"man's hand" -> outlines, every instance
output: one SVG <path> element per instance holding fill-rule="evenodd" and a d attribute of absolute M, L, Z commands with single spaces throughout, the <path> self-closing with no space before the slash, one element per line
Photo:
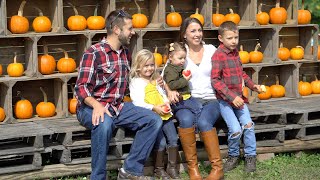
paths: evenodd
<path fill-rule="evenodd" d="M 237 96 L 236 97 L 233 101 L 234 102 L 232 102 L 235 107 L 239 108 L 244 105 L 244 101 L 241 97 Z"/>
<path fill-rule="evenodd" d="M 254 85 L 254 91 L 258 92 L 259 93 L 265 92 L 265 89 L 262 88 L 262 85 Z M 265 87 L 265 86 L 264 85 L 264 87 Z"/>
<path fill-rule="evenodd" d="M 99 125 L 101 119 L 101 122 L 105 121 L 104 120 L 104 116 L 105 112 L 108 116 L 112 117 L 111 113 L 106 109 L 105 108 L 101 103 L 95 103 L 95 105 L 93 107 L 92 119 L 92 123 L 94 126 Z"/>

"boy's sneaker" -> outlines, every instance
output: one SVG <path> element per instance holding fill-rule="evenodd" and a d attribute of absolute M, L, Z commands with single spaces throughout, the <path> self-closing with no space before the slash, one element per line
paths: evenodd
<path fill-rule="evenodd" d="M 226 172 L 230 171 L 235 168 L 239 165 L 240 160 L 239 156 L 228 156 L 228 158 L 225 163 L 223 168 L 224 170 L 224 172 Z"/>
<path fill-rule="evenodd" d="M 256 171 L 256 156 L 246 156 L 245 159 L 245 171 L 248 172 L 252 172 Z"/>

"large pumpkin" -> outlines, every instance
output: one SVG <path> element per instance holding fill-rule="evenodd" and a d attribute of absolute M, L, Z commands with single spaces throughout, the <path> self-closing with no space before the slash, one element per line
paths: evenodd
<path fill-rule="evenodd" d="M 76 69 L 76 63 L 74 59 L 73 58 L 69 58 L 68 54 L 65 50 L 61 48 L 57 48 L 56 50 L 60 50 L 64 52 L 64 58 L 60 58 L 57 64 L 57 68 L 59 72 L 64 73 L 71 73 L 75 71 Z"/>
<path fill-rule="evenodd" d="M 276 3 L 276 7 L 272 8 L 269 13 L 270 18 L 270 22 L 273 24 L 285 24 L 287 19 L 287 13 L 286 9 L 285 9 L 282 7 L 280 7 L 280 0 L 277 0 Z"/>
<path fill-rule="evenodd" d="M 177 27 L 181 26 L 182 22 L 182 18 L 180 14 L 176 12 L 175 11 L 173 5 L 171 5 L 170 8 L 171 8 L 171 12 L 166 16 L 166 22 L 168 26 L 173 27 Z"/>
<path fill-rule="evenodd" d="M 156 51 L 159 49 L 156 47 L 154 53 L 153 54 L 155 59 L 155 63 L 157 67 L 160 67 L 161 66 L 163 62 L 162 55 Z"/>
<path fill-rule="evenodd" d="M 43 95 L 44 99 L 44 101 L 37 104 L 36 108 L 36 112 L 38 116 L 43 118 L 47 117 L 51 117 L 55 115 L 55 113 L 56 109 L 54 104 L 52 103 L 47 101 L 47 95 L 44 90 L 43 90 L 41 86 L 40 89 Z"/>
<path fill-rule="evenodd" d="M 284 97 L 285 95 L 286 90 L 285 89 L 282 85 L 279 84 L 279 79 L 277 75 L 276 76 L 276 84 L 272 85 L 270 88 L 272 98 L 277 98 Z"/>
<path fill-rule="evenodd" d="M 75 114 L 76 113 L 77 101 L 77 100 L 74 95 L 74 84 L 69 85 L 71 86 L 71 90 L 72 90 L 73 97 L 68 99 L 68 109 L 71 114 Z"/>
<path fill-rule="evenodd" d="M 15 33 L 20 34 L 28 32 L 29 28 L 29 22 L 27 18 L 23 16 L 23 9 L 27 1 L 23 0 L 20 5 L 18 12 L 18 15 L 15 15 L 10 18 L 10 21 L 8 25 L 9 29 L 12 33 Z"/>
<path fill-rule="evenodd" d="M 28 119 L 32 117 L 33 115 L 33 108 L 31 102 L 25 99 L 23 99 L 19 100 L 15 105 L 14 108 L 14 112 L 15 116 L 19 119 Z"/>
<path fill-rule="evenodd" d="M 87 25 L 88 29 L 93 30 L 100 30 L 104 28 L 105 26 L 105 21 L 104 17 L 100 16 L 97 15 L 98 7 L 99 4 L 97 4 L 94 11 L 94 15 L 87 18 Z"/>
<path fill-rule="evenodd" d="M 226 21 L 226 19 L 224 15 L 219 13 L 219 9 L 220 7 L 219 2 L 220 1 L 216 0 L 216 13 L 214 14 L 212 14 L 212 24 L 213 22 L 214 26 L 219 27 L 222 23 Z"/>
<path fill-rule="evenodd" d="M 315 80 L 311 82 L 312 92 L 314 94 L 320 94 L 320 82 L 317 77 L 317 75 L 313 75 L 315 76 Z"/>
<path fill-rule="evenodd" d="M 290 52 L 288 48 L 284 47 L 283 48 L 283 44 L 281 41 L 280 46 L 278 50 L 278 58 L 283 61 L 287 61 L 290 57 Z"/>
<path fill-rule="evenodd" d="M 235 23 L 237 26 L 239 24 L 240 20 L 240 16 L 238 14 L 234 13 L 233 9 L 229 8 L 229 12 L 231 13 L 227 14 L 226 15 L 225 17 L 226 21 L 231 21 Z"/>
<path fill-rule="evenodd" d="M 270 18 L 268 13 L 264 12 L 262 12 L 262 4 L 261 2 L 258 8 L 258 14 L 256 16 L 256 21 L 261 25 L 267 25 L 269 22 Z"/>
<path fill-rule="evenodd" d="M 304 9 L 304 0 L 302 0 L 302 6 L 300 10 L 298 10 L 298 24 L 309 24 L 311 21 L 311 15 L 310 11 Z"/>
<path fill-rule="evenodd" d="M 3 73 L 3 69 L 1 63 L 0 65 L 0 75 L 1 77 Z"/>
<path fill-rule="evenodd" d="M 132 23 L 134 28 L 145 28 L 148 24 L 148 20 L 147 16 L 141 13 L 141 9 L 140 7 L 136 1 L 137 0 L 134 0 L 135 3 L 138 9 L 138 13 L 134 14 L 132 17 Z"/>
<path fill-rule="evenodd" d="M 252 63 L 261 63 L 263 60 L 263 54 L 259 51 L 257 50 L 261 47 L 259 42 L 258 44 L 257 42 L 257 46 L 256 44 L 254 51 L 251 51 L 249 54 L 249 61 Z"/>
<path fill-rule="evenodd" d="M 267 91 L 258 94 L 258 98 L 261 100 L 266 100 L 270 99 L 272 95 L 271 94 L 271 90 L 269 86 L 265 86 L 266 90 Z"/>
<path fill-rule="evenodd" d="M 243 50 L 243 46 L 241 44 L 240 47 L 239 56 L 242 63 L 242 64 L 246 64 L 249 63 L 249 57 L 250 57 L 248 52 Z"/>
<path fill-rule="evenodd" d="M 74 16 L 70 16 L 67 21 L 67 25 L 69 30 L 74 31 L 80 31 L 86 29 L 87 24 L 86 19 L 84 16 L 80 15 L 79 14 L 76 8 L 73 4 L 69 3 L 68 3 L 73 9 L 75 14 Z"/>
<path fill-rule="evenodd" d="M 197 7 L 196 10 L 195 14 L 190 15 L 191 18 L 195 18 L 199 20 L 200 21 L 203 26 L 204 24 L 204 19 L 203 15 L 199 14 L 198 10 L 199 12 L 199 10 Z"/>
<path fill-rule="evenodd" d="M 39 16 L 34 19 L 32 25 L 33 28 L 35 32 L 39 33 L 44 32 L 49 32 L 51 29 L 51 24 L 52 26 L 50 19 L 48 17 L 44 16 L 42 10 L 37 7 L 33 7 L 38 10 L 39 14 Z"/>
<path fill-rule="evenodd" d="M 290 51 L 290 55 L 291 59 L 296 60 L 302 60 L 304 56 L 304 48 L 300 46 L 296 46 L 296 47 L 291 49 Z"/>
<path fill-rule="evenodd" d="M 300 95 L 303 96 L 307 96 L 311 94 L 312 92 L 312 88 L 310 83 L 308 82 L 300 81 L 298 84 L 298 90 Z"/>
<path fill-rule="evenodd" d="M 7 72 L 10 77 L 18 77 L 22 76 L 24 72 L 24 68 L 22 64 L 23 63 L 17 63 L 17 55 L 15 55 L 14 58 L 14 62 L 9 64 L 7 67 Z"/>
<path fill-rule="evenodd" d="M 54 72 L 56 68 L 56 62 L 53 56 L 49 55 L 48 52 L 48 48 L 45 42 L 43 42 L 43 44 L 44 54 L 38 56 L 38 69 L 41 74 L 48 75 L 54 73 Z"/>
<path fill-rule="evenodd" d="M 4 121 L 4 120 L 6 116 L 4 109 L 0 107 L 0 122 Z"/>

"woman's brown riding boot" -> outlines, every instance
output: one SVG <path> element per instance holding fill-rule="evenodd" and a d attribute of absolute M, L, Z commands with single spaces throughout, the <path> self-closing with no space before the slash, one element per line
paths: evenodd
<path fill-rule="evenodd" d="M 206 179 L 207 180 L 219 180 L 224 178 L 223 167 L 223 165 L 220 152 L 218 137 L 217 135 L 216 128 L 212 128 L 214 129 L 205 132 L 201 132 L 201 136 L 204 142 L 205 148 L 207 152 L 212 169 L 209 175 Z"/>
<path fill-rule="evenodd" d="M 198 168 L 197 152 L 196 145 L 195 128 L 193 127 L 191 128 L 178 128 L 178 132 L 180 137 L 180 139 L 187 162 L 188 168 L 188 172 L 190 179 L 191 180 L 202 180 L 202 178 Z"/>
<path fill-rule="evenodd" d="M 154 151 L 154 173 L 155 177 L 156 177 L 163 180 L 170 180 L 170 177 L 166 172 L 164 168 L 164 151 Z"/>
<path fill-rule="evenodd" d="M 179 173 L 177 166 L 178 156 L 178 146 L 174 146 L 176 147 L 168 147 L 168 163 L 167 168 L 166 170 L 168 175 L 173 179 L 181 179 Z"/>

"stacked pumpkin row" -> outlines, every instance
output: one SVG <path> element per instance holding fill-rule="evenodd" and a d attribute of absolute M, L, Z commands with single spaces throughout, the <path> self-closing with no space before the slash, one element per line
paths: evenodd
<path fill-rule="evenodd" d="M 304 79 L 298 83 L 298 87 L 299 93 L 301 96 L 307 96 L 313 94 L 320 94 L 320 82 L 317 77 L 318 76 L 314 75 L 315 79 L 315 80 L 311 82 L 312 83 L 306 81 L 305 79 L 306 79 L 304 75 L 302 75 L 302 79 Z"/>

